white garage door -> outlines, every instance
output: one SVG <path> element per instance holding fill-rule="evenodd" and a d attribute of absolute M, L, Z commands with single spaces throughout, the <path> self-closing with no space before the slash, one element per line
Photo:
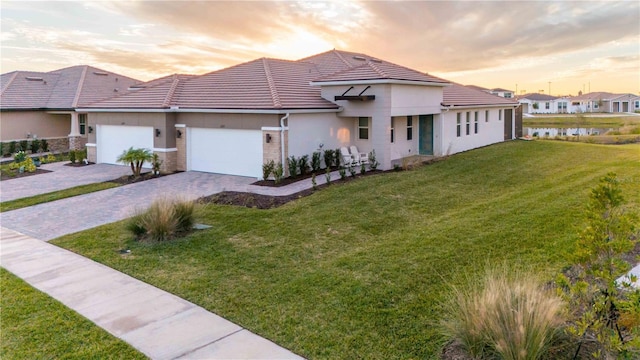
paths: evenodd
<path fill-rule="evenodd" d="M 259 178 L 262 172 L 263 151 L 262 146 L 262 130 L 221 129 L 188 128 L 188 162 L 187 166 L 189 170 L 254 177 Z"/>
<path fill-rule="evenodd" d="M 97 142 L 97 163 L 120 164 L 115 161 L 123 152 L 131 147 L 136 148 L 145 148 L 153 151 L 153 127 L 131 126 L 98 125 L 96 130 Z"/>

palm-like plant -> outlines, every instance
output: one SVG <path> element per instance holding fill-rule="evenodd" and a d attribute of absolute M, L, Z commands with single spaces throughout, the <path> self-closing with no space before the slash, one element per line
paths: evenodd
<path fill-rule="evenodd" d="M 145 161 L 150 161 L 153 157 L 153 153 L 149 149 L 139 148 L 135 149 L 131 146 L 129 149 L 124 151 L 116 160 L 117 162 L 130 165 L 134 176 L 136 177 L 140 176 L 141 170 L 143 165 Z"/>

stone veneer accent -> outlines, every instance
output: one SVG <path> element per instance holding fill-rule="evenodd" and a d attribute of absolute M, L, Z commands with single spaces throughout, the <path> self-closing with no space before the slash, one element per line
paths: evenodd
<path fill-rule="evenodd" d="M 262 130 L 263 148 L 263 163 L 273 160 L 277 164 L 281 162 L 281 130 Z M 284 133 L 285 143 L 285 164 L 283 164 L 285 171 L 285 176 L 288 172 L 287 162 L 286 159 L 288 155 L 288 132 L 286 129 Z M 270 143 L 266 143 L 266 134 L 271 134 L 271 139 Z"/>
<path fill-rule="evenodd" d="M 68 149 L 66 150 L 83 150 L 87 142 L 87 138 L 80 136 L 69 136 L 68 139 Z"/>
<path fill-rule="evenodd" d="M 156 155 L 157 153 L 159 158 L 162 162 L 160 169 L 160 173 L 174 173 L 177 169 L 177 161 L 178 155 L 177 151 L 163 152 L 155 152 Z"/>
<path fill-rule="evenodd" d="M 49 151 L 56 153 L 61 152 L 68 152 L 69 150 L 69 140 L 68 136 L 63 138 L 46 138 L 48 146 Z"/>
<path fill-rule="evenodd" d="M 176 130 L 182 133 L 181 137 L 176 137 L 176 146 L 177 150 L 176 155 L 176 166 L 175 171 L 187 171 L 187 154 L 186 150 L 187 134 L 187 127 L 180 127 L 176 126 Z"/>

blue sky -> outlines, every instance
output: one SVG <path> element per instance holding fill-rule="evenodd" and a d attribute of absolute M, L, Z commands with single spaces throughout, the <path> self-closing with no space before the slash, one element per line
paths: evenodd
<path fill-rule="evenodd" d="M 364 53 L 464 84 L 506 88 L 523 92 L 551 91 L 552 95 L 575 94 L 580 90 L 640 93 L 640 1 L 471 1 L 394 1 L 241 1 L 107 1 L 39 2 L 2 0 L 1 9 L 1 73 L 17 70 L 45 71 L 81 64 L 88 64 L 143 80 L 147 80 L 173 73 L 204 73 L 261 57 L 269 57 L 295 60 L 334 48 Z"/>

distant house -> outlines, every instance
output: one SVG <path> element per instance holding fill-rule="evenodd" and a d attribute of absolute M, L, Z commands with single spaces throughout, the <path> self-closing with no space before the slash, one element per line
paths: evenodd
<path fill-rule="evenodd" d="M 78 111 L 88 113 L 88 124 L 95 129 L 89 135 L 87 146 L 89 160 L 100 163 L 115 163 L 116 156 L 129 146 L 149 148 L 163 160 L 163 171 L 199 171 L 255 177 L 261 176 L 263 164 L 272 160 L 285 166 L 287 157 L 309 155 L 313 152 L 355 145 L 361 153 L 375 151 L 381 169 L 388 169 L 408 156 L 443 156 L 515 138 L 517 133 L 516 110 L 518 102 L 475 90 L 365 54 L 333 50 L 295 61 L 262 58 L 198 76 L 189 77 L 175 75 L 152 81 L 135 91 L 81 107 Z"/>
<path fill-rule="evenodd" d="M 626 94 L 617 94 L 605 92 L 593 92 L 591 93 L 583 94 L 570 98 L 570 113 L 583 112 L 602 112 L 609 113 L 632 112 L 640 109 L 640 96 L 628 93 Z"/>
<path fill-rule="evenodd" d="M 514 98 L 514 92 L 510 90 L 499 88 L 495 88 L 488 91 L 492 94 L 505 98 Z"/>
<path fill-rule="evenodd" d="M 139 82 L 138 80 L 90 66 L 75 66 L 47 72 L 15 71 L 0 75 L 0 141 L 5 142 L 36 139 L 46 139 L 52 151 L 65 151 L 84 147 L 87 136 L 87 114 L 76 111 L 79 107 L 127 92 L 129 87 Z"/>
<path fill-rule="evenodd" d="M 562 97 L 563 98 L 537 93 L 531 93 L 523 95 L 517 97 L 517 101 L 521 104 L 523 113 L 530 114 L 547 114 L 568 113 L 569 103 L 569 99 Z"/>

